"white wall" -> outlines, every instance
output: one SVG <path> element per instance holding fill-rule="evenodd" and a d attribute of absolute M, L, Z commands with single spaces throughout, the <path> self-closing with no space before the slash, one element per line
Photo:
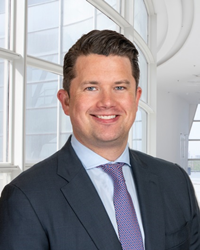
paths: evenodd
<path fill-rule="evenodd" d="M 168 92 L 164 90 L 158 89 L 157 96 L 157 153 L 157 157 L 162 158 L 169 161 L 177 163 L 182 166 L 187 171 L 187 163 L 188 141 L 187 143 L 190 126 L 189 127 L 190 121 L 190 106 L 188 102 L 176 95 Z"/>

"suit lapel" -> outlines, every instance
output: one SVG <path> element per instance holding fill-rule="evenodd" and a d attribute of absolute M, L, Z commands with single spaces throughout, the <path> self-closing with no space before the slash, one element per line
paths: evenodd
<path fill-rule="evenodd" d="M 159 182 L 158 177 L 150 172 L 148 166 L 140 161 L 135 155 L 133 151 L 130 152 L 130 157 L 133 174 L 134 179 L 138 196 L 143 224 L 145 235 L 145 244 L 146 250 L 162 250 L 164 245 L 165 236 L 164 219 L 162 196 L 160 190 Z"/>
<path fill-rule="evenodd" d="M 82 224 L 99 250 L 122 250 L 121 245 L 118 239 L 113 227 L 107 214 L 97 192 L 84 168 L 75 153 L 73 149 L 69 140 L 60 153 L 58 165 L 58 175 L 67 180 L 68 183 L 61 189 L 66 199 L 72 208 Z"/>

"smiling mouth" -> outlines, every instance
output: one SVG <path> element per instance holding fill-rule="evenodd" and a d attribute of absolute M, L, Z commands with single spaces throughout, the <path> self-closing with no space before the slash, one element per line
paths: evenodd
<path fill-rule="evenodd" d="M 100 118 L 101 119 L 106 119 L 104 120 L 112 119 L 116 118 L 116 115 L 97 115 L 96 117 Z"/>

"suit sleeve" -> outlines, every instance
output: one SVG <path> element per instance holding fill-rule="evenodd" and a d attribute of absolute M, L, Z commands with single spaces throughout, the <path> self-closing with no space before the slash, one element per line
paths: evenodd
<path fill-rule="evenodd" d="M 191 228 L 191 236 L 190 234 L 191 240 L 191 244 L 190 248 L 191 250 L 200 249 L 200 212 L 199 205 L 195 196 L 195 191 L 194 193 L 193 185 L 192 187 L 190 183 L 191 192 L 190 190 L 192 208 L 193 214 L 193 222 Z"/>
<path fill-rule="evenodd" d="M 188 191 L 190 206 L 191 216 L 192 218 L 190 226 L 190 250 L 195 250 L 200 249 L 200 210 L 199 205 L 197 201 L 195 193 L 194 188 L 190 180 L 190 179 L 183 169 L 180 169 L 183 171 L 188 187 Z"/>
<path fill-rule="evenodd" d="M 49 249 L 48 243 L 48 239 L 43 228 L 28 199 L 24 193 L 20 189 L 13 185 L 7 185 L 4 189 L 0 198 L 0 250 L 20 250 L 24 249 L 33 250 L 45 250 Z"/>

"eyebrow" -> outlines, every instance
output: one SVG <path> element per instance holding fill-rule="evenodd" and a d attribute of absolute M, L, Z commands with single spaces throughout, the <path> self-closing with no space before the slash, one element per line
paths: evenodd
<path fill-rule="evenodd" d="M 122 80 L 120 81 L 116 81 L 115 84 L 122 84 L 124 83 L 128 85 L 131 83 L 127 80 Z"/>
<path fill-rule="evenodd" d="M 123 84 L 127 84 L 128 85 L 131 83 L 127 80 L 122 80 L 114 82 L 114 84 L 118 85 Z M 89 84 L 96 85 L 100 83 L 97 81 L 86 81 L 81 84 L 85 85 Z"/>
<path fill-rule="evenodd" d="M 89 84 L 96 85 L 99 83 L 97 81 L 86 81 L 81 84 L 85 85 Z"/>

